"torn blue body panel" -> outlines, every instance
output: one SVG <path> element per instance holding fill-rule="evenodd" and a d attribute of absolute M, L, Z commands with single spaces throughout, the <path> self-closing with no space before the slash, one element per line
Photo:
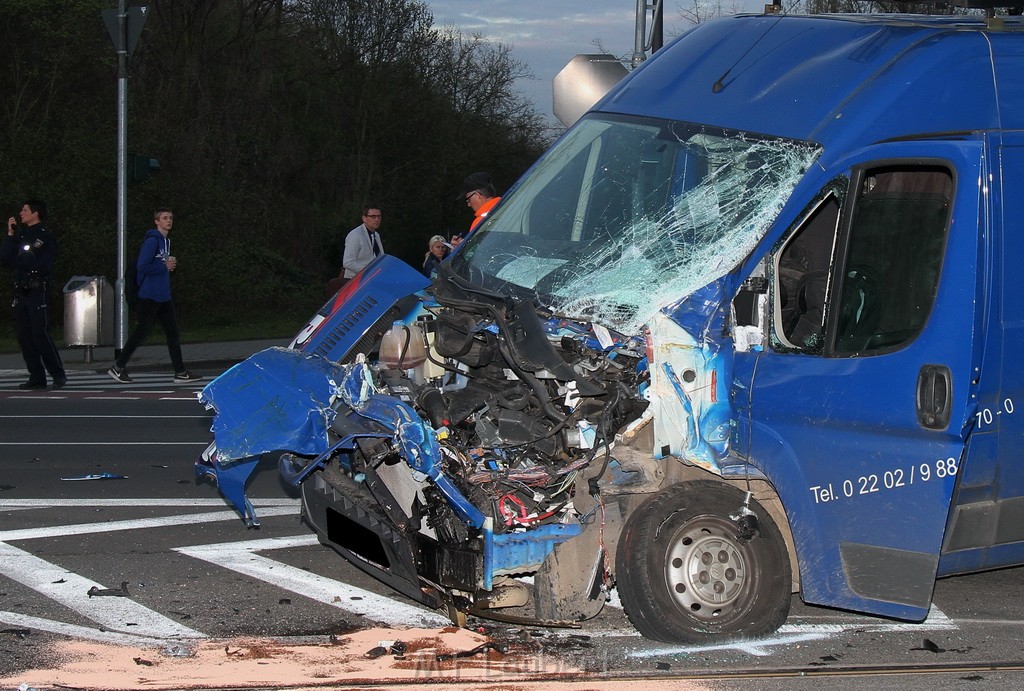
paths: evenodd
<path fill-rule="evenodd" d="M 657 457 L 676 456 L 717 474 L 721 474 L 721 463 L 728 455 L 735 415 L 729 390 L 733 377 L 733 345 L 728 326 L 730 301 L 726 285 L 731 275 L 715 281 L 682 300 L 651 322 L 652 351 L 656 368 L 652 375 L 656 411 L 655 444 Z"/>
<path fill-rule="evenodd" d="M 201 393 L 200 400 L 218 412 L 212 427 L 215 437 L 216 456 L 208 462 L 197 464 L 197 472 L 214 478 L 224 494 L 252 525 L 258 525 L 254 510 L 244 494 L 244 486 L 264 453 L 282 451 L 305 456 L 316 456 L 307 468 L 286 478 L 298 484 L 333 451 L 351 450 L 357 438 L 394 438 L 397 451 L 413 470 L 430 478 L 447 498 L 458 515 L 475 528 L 483 528 L 484 516 L 462 496 L 441 471 L 439 460 L 440 451 L 435 434 L 410 407 L 399 399 L 377 393 L 368 369 L 363 363 L 340 366 L 315 355 L 306 355 L 296 350 L 273 348 L 256 354 L 207 385 Z M 356 413 L 379 424 L 388 434 L 351 435 L 333 445 L 329 443 L 328 430 L 336 414 L 332 404 L 339 395 Z"/>
<path fill-rule="evenodd" d="M 219 459 L 223 462 L 251 457 L 278 450 L 288 450 L 301 455 L 318 455 L 328 447 L 327 431 L 336 413 L 332 406 L 342 374 L 341 367 L 321 357 L 306 355 L 299 351 L 282 348 L 272 348 L 260 352 L 233 367 L 205 387 L 200 394 L 200 401 L 217 412 L 211 430 L 215 436 Z"/>
<path fill-rule="evenodd" d="M 261 455 L 232 461 L 221 462 L 217 460 L 215 443 L 211 443 L 202 456 L 195 464 L 195 474 L 197 479 L 206 478 L 214 483 L 224 497 L 241 516 L 246 525 L 251 528 L 259 527 L 260 523 L 254 507 L 246 494 L 245 487 L 262 459 Z"/>
<path fill-rule="evenodd" d="M 514 574 L 536 570 L 558 544 L 578 535 L 583 531 L 579 524 L 554 524 L 539 527 L 533 530 L 520 533 L 508 533 L 494 536 L 493 547 L 487 550 L 485 558 L 490 574 Z"/>
<path fill-rule="evenodd" d="M 255 511 L 245 494 L 245 486 L 265 453 L 284 450 L 307 456 L 317 456 L 329 448 L 328 430 L 335 415 L 332 405 L 341 371 L 338 366 L 322 358 L 283 348 L 270 348 L 254 355 L 230 369 L 205 387 L 200 394 L 200 402 L 217 412 L 211 428 L 215 441 L 196 465 L 196 475 L 211 478 L 251 527 L 260 525 Z"/>

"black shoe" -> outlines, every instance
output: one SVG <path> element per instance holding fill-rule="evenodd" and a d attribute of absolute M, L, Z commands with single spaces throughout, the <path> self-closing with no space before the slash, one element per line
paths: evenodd
<path fill-rule="evenodd" d="M 30 381 L 32 380 L 19 384 L 18 388 L 27 390 L 30 389 L 46 389 L 46 381 Z"/>
<path fill-rule="evenodd" d="M 203 378 L 202 376 L 198 376 L 193 374 L 189 371 L 185 371 L 174 374 L 173 382 L 192 382 L 202 380 Z"/>
<path fill-rule="evenodd" d="M 120 368 L 115 363 L 106 373 L 116 381 L 123 383 L 132 383 L 132 379 L 128 375 L 126 369 Z"/>
<path fill-rule="evenodd" d="M 67 376 L 64 377 L 54 378 L 51 385 L 51 389 L 63 389 L 67 382 Z"/>

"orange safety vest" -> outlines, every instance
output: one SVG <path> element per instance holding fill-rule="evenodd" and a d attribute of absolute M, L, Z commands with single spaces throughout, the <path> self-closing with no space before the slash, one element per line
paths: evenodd
<path fill-rule="evenodd" d="M 470 227 L 470 231 L 474 230 L 477 225 L 484 219 L 492 208 L 499 203 L 502 197 L 493 197 L 485 202 L 476 210 L 474 219 Z"/>

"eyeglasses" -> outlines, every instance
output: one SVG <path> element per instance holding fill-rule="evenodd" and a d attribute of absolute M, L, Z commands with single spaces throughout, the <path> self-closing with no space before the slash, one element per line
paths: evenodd
<path fill-rule="evenodd" d="M 363 217 L 372 219 L 377 218 L 381 218 L 381 214 L 367 214 Z"/>
<path fill-rule="evenodd" d="M 467 194 L 465 198 L 467 202 L 471 199 L 476 195 L 480 194 L 479 191 L 474 191 L 468 194 Z"/>

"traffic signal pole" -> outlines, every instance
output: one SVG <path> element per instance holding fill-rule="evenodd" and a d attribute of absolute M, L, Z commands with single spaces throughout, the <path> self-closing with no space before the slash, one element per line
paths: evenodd
<path fill-rule="evenodd" d="M 635 36 L 635 45 L 631 63 L 633 68 L 638 67 L 647 57 L 647 51 L 654 53 L 663 46 L 663 0 L 637 0 L 636 7 Z M 648 37 L 647 24 L 648 11 L 651 13 L 650 35 Z"/>

